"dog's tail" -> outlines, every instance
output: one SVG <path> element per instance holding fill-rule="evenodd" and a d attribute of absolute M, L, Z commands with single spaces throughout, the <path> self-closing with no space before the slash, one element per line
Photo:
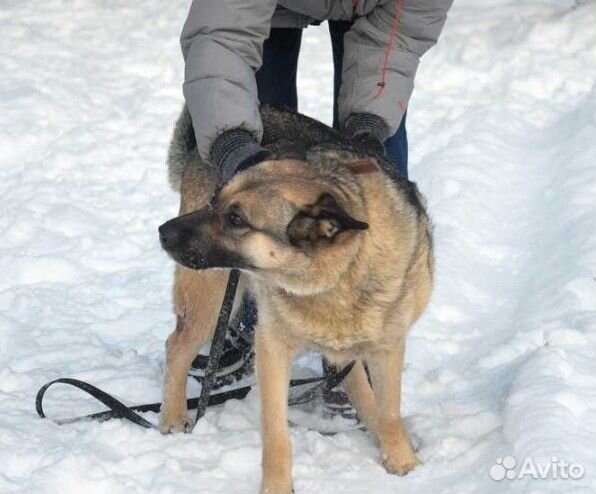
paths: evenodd
<path fill-rule="evenodd" d="M 195 172 L 205 174 L 205 181 L 212 177 L 213 171 L 210 165 L 202 161 L 198 153 L 196 140 L 193 126 L 190 114 L 187 105 L 185 104 L 176 122 L 170 143 L 167 156 L 167 161 L 169 181 L 172 188 L 177 191 L 181 191 L 182 178 L 186 169 L 191 166 L 196 168 Z"/>

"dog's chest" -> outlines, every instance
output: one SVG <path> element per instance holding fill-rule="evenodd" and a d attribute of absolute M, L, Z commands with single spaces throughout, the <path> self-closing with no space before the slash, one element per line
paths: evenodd
<path fill-rule="evenodd" d="M 276 309 L 277 329 L 283 332 L 299 346 L 326 352 L 360 352 L 384 339 L 384 317 L 379 311 L 369 307 L 357 307 L 351 299 L 331 301 L 327 300 L 305 299 L 298 300 L 283 299 L 275 302 Z"/>

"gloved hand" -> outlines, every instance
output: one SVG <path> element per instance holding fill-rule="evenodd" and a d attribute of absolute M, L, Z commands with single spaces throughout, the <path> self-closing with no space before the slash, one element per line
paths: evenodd
<path fill-rule="evenodd" d="M 368 153 L 385 155 L 385 149 L 383 142 L 389 137 L 390 129 L 382 118 L 376 115 L 369 113 L 356 113 L 349 116 L 344 125 L 344 133 L 348 138 L 353 146 Z"/>
<path fill-rule="evenodd" d="M 364 152 L 368 154 L 377 155 L 385 155 L 386 151 L 382 141 L 378 139 L 371 134 L 367 133 L 360 133 L 350 139 L 350 143 L 351 143 L 353 147 Z"/>
<path fill-rule="evenodd" d="M 252 134 L 244 129 L 239 128 L 226 131 L 219 135 L 211 146 L 210 155 L 210 160 L 220 172 L 221 177 L 224 183 L 228 181 L 234 174 L 257 164 L 268 159 L 270 155 L 269 151 L 258 144 Z"/>

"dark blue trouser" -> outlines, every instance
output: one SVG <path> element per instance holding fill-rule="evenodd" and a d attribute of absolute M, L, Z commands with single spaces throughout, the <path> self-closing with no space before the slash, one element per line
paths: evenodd
<path fill-rule="evenodd" d="M 296 82 L 298 59 L 302 35 L 302 29 L 296 28 L 272 28 L 269 39 L 264 42 L 263 64 L 256 76 L 259 98 L 260 102 L 286 107 L 297 110 L 298 106 Z M 337 100 L 341 83 L 344 46 L 343 41 L 344 34 L 349 30 L 351 23 L 346 21 L 328 21 L 332 46 L 334 71 L 333 127 L 338 128 L 337 105 Z M 408 147 L 404 116 L 396 133 L 385 141 L 384 145 L 389 159 L 394 163 L 400 175 L 407 178 Z"/>

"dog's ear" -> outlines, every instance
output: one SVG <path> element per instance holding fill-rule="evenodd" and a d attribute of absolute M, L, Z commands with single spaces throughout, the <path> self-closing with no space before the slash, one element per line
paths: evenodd
<path fill-rule="evenodd" d="M 312 243 L 324 239 L 329 240 L 334 238 L 340 233 L 347 230 L 363 230 L 367 229 L 369 225 L 350 216 L 337 202 L 334 197 L 327 193 L 323 193 L 314 204 L 304 207 L 301 211 L 297 213 L 288 226 L 287 231 L 288 238 L 293 245 L 300 245 L 305 242 Z"/>

